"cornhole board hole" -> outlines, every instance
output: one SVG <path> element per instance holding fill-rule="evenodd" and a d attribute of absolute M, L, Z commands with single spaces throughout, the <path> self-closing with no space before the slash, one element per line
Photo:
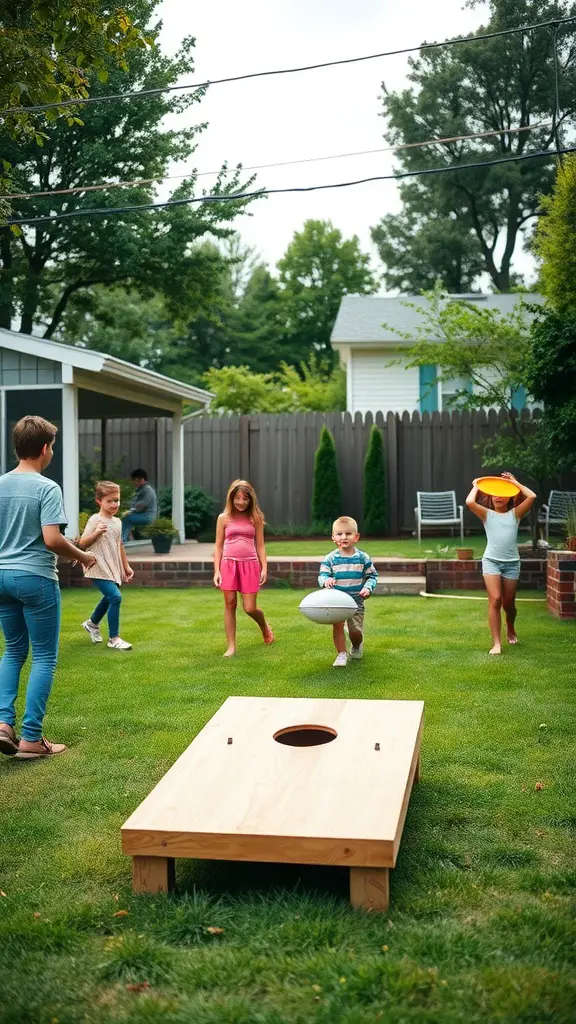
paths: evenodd
<path fill-rule="evenodd" d="M 209 722 L 122 827 L 122 851 L 133 858 L 133 889 L 137 892 L 166 892 L 174 884 L 174 859 L 179 858 L 347 866 L 350 870 L 350 896 L 353 906 L 385 911 L 389 904 L 389 869 L 395 867 L 412 786 L 419 778 L 424 705 L 421 701 L 306 699 L 229 697 Z"/>

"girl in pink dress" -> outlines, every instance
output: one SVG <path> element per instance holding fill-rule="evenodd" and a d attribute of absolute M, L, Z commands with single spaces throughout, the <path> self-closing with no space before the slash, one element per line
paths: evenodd
<path fill-rule="evenodd" d="M 275 637 L 261 610 L 257 608 L 257 593 L 267 578 L 267 566 L 264 539 L 264 518 L 253 487 L 246 480 L 235 480 L 228 490 L 225 511 L 218 516 L 214 557 L 214 585 L 223 591 L 225 604 L 225 628 L 228 646 L 224 656 L 229 657 L 236 654 L 236 621 L 237 595 L 240 591 L 244 610 L 260 627 L 265 644 L 273 644 Z"/>

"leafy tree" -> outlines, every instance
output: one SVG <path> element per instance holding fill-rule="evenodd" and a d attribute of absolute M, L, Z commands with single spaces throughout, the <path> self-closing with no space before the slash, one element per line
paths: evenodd
<path fill-rule="evenodd" d="M 346 407 L 346 372 L 340 367 L 332 367 L 331 360 L 321 359 L 313 353 L 307 363 L 301 362 L 297 368 L 282 362 L 277 378 L 278 384 L 283 391 L 291 396 L 293 411 L 344 411 Z"/>
<path fill-rule="evenodd" d="M 531 393 L 544 404 L 544 430 L 548 449 L 555 459 L 562 460 L 568 468 L 576 465 L 576 261 L 574 249 L 574 240 L 576 236 L 576 157 L 569 155 L 558 165 L 556 181 L 552 195 L 543 199 L 544 215 L 539 222 L 533 246 L 542 260 L 541 277 L 549 306 L 539 311 L 532 326 L 531 341 L 526 364 L 526 381 Z"/>
<path fill-rule="evenodd" d="M 576 155 L 570 153 L 557 166 L 557 175 L 552 194 L 542 197 L 542 208 L 543 214 L 538 223 L 533 245 L 535 251 L 542 261 L 541 278 L 543 289 L 550 303 L 556 311 L 576 311 Z"/>
<path fill-rule="evenodd" d="M 214 367 L 207 372 L 204 378 L 205 385 L 214 395 L 211 407 L 218 412 L 226 411 L 240 415 L 246 415 L 259 412 L 277 413 L 290 411 L 290 397 L 278 390 L 273 374 L 253 373 L 247 366 L 224 366 L 219 368 Z"/>
<path fill-rule="evenodd" d="M 89 74 L 96 73 L 102 81 L 106 79 L 110 60 L 118 67 L 125 70 L 127 58 L 133 48 L 146 46 L 148 41 L 121 7 L 104 6 L 96 0 L 0 0 L 0 36 L 2 40 L 2 59 L 0 63 L 0 108 L 4 110 L 15 107 L 55 103 L 60 105 L 45 113 L 45 119 L 49 124 L 62 117 L 73 123 L 78 123 L 80 107 L 66 103 L 70 98 L 89 96 Z M 18 111 L 3 115 L 3 132 L 18 143 L 29 137 L 41 146 L 47 137 L 40 118 L 32 112 Z M 0 187 L 3 192 L 11 188 L 10 164 L 0 164 Z"/>
<path fill-rule="evenodd" d="M 96 286 L 79 292 L 68 305 L 55 340 L 103 352 L 159 372 L 166 372 L 165 368 L 169 365 L 172 351 L 177 344 L 178 334 L 166 309 L 162 297 L 153 293 L 150 298 L 143 298 L 136 292 L 117 287 Z"/>
<path fill-rule="evenodd" d="M 277 373 L 254 373 L 246 366 L 226 366 L 209 369 L 202 382 L 215 396 L 212 403 L 214 409 L 243 415 L 262 412 L 273 413 L 307 411 L 333 411 L 345 408 L 345 373 L 339 368 L 332 369 L 331 365 L 312 356 L 308 364 L 302 364 L 297 368 L 284 363 Z"/>
<path fill-rule="evenodd" d="M 229 309 L 225 319 L 225 328 L 228 344 L 228 362 L 238 365 L 247 365 L 255 372 L 270 372 L 276 370 L 283 359 L 290 358 L 290 352 L 287 348 L 285 334 L 283 330 L 281 297 L 278 283 L 264 264 L 258 264 L 253 270 L 237 303 Z"/>
<path fill-rule="evenodd" d="M 505 466 L 528 476 L 542 495 L 547 480 L 559 475 L 563 467 L 562 458 L 549 446 L 543 419 L 524 419 L 515 408 L 518 389 L 528 387 L 527 366 L 530 349 L 530 332 L 534 309 L 521 301 L 514 312 L 505 315 L 469 302 L 450 300 L 446 294 L 438 289 L 426 295 L 428 306 L 422 310 L 422 323 L 413 336 L 405 332 L 402 336 L 413 343 L 409 356 L 408 366 L 436 364 L 440 377 L 461 378 L 470 382 L 456 393 L 455 400 L 460 407 L 474 409 L 494 407 L 504 410 L 506 421 L 498 436 L 485 442 L 482 447 L 483 465 L 487 467 Z M 537 536 L 537 507 L 532 514 L 532 536 L 535 544 Z"/>
<path fill-rule="evenodd" d="M 538 214 L 541 194 L 551 191 L 554 173 L 552 161 L 538 159 L 458 172 L 458 164 L 483 162 L 550 149 L 574 136 L 574 127 L 568 128 L 576 110 L 576 53 L 573 24 L 558 26 L 559 102 L 562 113 L 556 125 L 551 124 L 555 103 L 554 33 L 548 28 L 421 52 L 419 59 L 409 59 L 411 87 L 395 94 L 384 91 L 383 104 L 388 126 L 385 138 L 391 145 L 415 143 L 427 138 L 450 138 L 495 130 L 500 134 L 480 139 L 409 148 L 398 153 L 400 171 L 418 171 L 440 166 L 452 166 L 454 172 L 425 176 L 399 185 L 403 213 L 384 217 L 373 233 L 387 267 L 387 282 L 417 293 L 425 282 L 417 261 L 403 251 L 408 243 L 413 253 L 430 260 L 425 276 L 443 280 L 445 286 L 472 287 L 478 275 L 478 255 L 496 290 L 507 291 L 513 286 L 512 260 L 520 234 Z M 563 0 L 489 0 L 490 21 L 477 32 L 483 33 L 575 15 L 576 4 Z M 458 234 L 456 267 L 450 254 Z M 431 234 L 442 224 L 440 234 L 431 242 Z M 461 281 L 455 271 L 462 260 Z M 480 0 L 469 0 L 468 6 L 476 7 Z M 512 128 L 531 129 L 513 133 Z"/>
<path fill-rule="evenodd" d="M 371 270 L 369 256 L 361 252 L 357 237 L 343 239 L 341 232 L 328 221 L 307 220 L 301 232 L 297 231 L 278 265 L 282 290 L 282 314 L 286 329 L 290 351 L 290 362 L 306 360 L 312 352 L 332 354 L 330 348 L 330 336 L 343 294 L 371 294 L 377 290 L 377 283 Z"/>
<path fill-rule="evenodd" d="M 375 536 L 385 534 L 387 527 L 387 497 L 386 474 L 382 434 L 378 426 L 372 425 L 364 467 L 364 532 L 368 535 Z"/>
<path fill-rule="evenodd" d="M 24 229 L 19 239 L 6 234 L 3 245 L 13 263 L 4 288 L 0 325 L 7 327 L 16 308 L 21 313 L 20 330 L 29 332 L 41 323 L 45 325 L 44 337 L 52 337 L 73 294 L 97 284 L 106 286 L 129 285 L 147 297 L 153 292 L 160 292 L 172 317 L 183 319 L 206 308 L 218 288 L 218 275 L 224 261 L 221 253 L 202 244 L 207 234 L 219 239 L 231 233 L 230 222 L 245 209 L 246 200 L 177 206 L 158 211 L 139 210 L 124 214 L 71 218 Z M 190 160 L 202 124 L 178 130 L 162 127 L 167 115 L 185 111 L 202 97 L 202 89 L 192 93 L 157 93 L 133 100 L 105 102 L 83 110 L 84 125 L 45 124 L 48 139 L 40 150 L 34 142 L 17 145 L 3 138 L 19 193 L 76 188 L 102 181 L 158 179 L 167 173 L 170 161 Z M 89 75 L 89 88 L 92 95 L 162 87 L 174 84 L 184 73 L 190 75 L 194 40 L 185 38 L 175 58 L 165 57 L 156 46 L 131 52 L 127 72 L 118 68 L 111 57 L 106 57 L 108 76 L 106 83 Z M 14 200 L 14 213 L 25 217 L 83 210 L 153 203 L 156 189 L 152 183 L 102 191 Z M 151 18 L 159 0 L 130 0 L 134 17 L 144 24 Z M 228 179 L 221 174 L 212 191 L 227 195 L 242 187 L 238 171 Z M 172 193 L 172 199 L 186 199 L 195 195 L 196 181 L 194 172 Z M 155 37 L 159 26 L 148 31 Z"/>
<path fill-rule="evenodd" d="M 473 290 L 484 267 L 483 257 L 477 240 L 471 231 L 464 232 L 459 220 L 445 216 L 421 215 L 409 204 L 407 197 L 413 194 L 418 201 L 419 186 L 404 186 L 405 212 L 388 215 L 370 232 L 386 269 L 384 278 L 387 289 L 416 294 L 432 288 L 439 279 L 446 289 L 453 294 L 468 292 Z"/>
<path fill-rule="evenodd" d="M 573 310 L 560 313 L 551 308 L 545 308 L 539 312 L 532 326 L 531 341 L 526 362 L 526 383 L 535 398 L 544 403 L 544 420 L 542 426 L 545 432 L 547 448 L 552 459 L 569 469 L 576 468 L 576 305 Z"/>
<path fill-rule="evenodd" d="M 342 513 L 342 492 L 337 463 L 336 451 L 333 437 L 327 428 L 323 425 L 318 448 L 315 454 L 314 471 L 314 482 L 312 502 L 312 519 L 315 526 L 323 532 L 331 530 L 333 521 Z"/>

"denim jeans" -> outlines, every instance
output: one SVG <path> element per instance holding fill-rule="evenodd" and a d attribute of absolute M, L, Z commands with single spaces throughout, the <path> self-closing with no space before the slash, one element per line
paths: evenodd
<path fill-rule="evenodd" d="M 21 670 L 26 660 L 30 643 L 32 647 L 32 663 L 26 693 L 22 738 L 33 743 L 41 739 L 43 721 L 57 663 L 60 622 L 60 589 L 56 581 L 20 570 L 0 569 L 0 625 L 5 638 L 5 651 L 0 663 L 0 721 L 15 726 L 15 702 L 18 694 Z"/>
<path fill-rule="evenodd" d="M 108 620 L 109 639 L 119 636 L 119 622 L 120 606 L 122 598 L 120 588 L 115 582 L 104 579 L 94 579 L 93 582 L 103 595 L 102 599 L 91 616 L 91 620 L 94 624 L 98 624 L 107 612 Z"/>
<path fill-rule="evenodd" d="M 147 512 L 130 512 L 122 519 L 122 541 L 124 542 L 128 539 L 133 527 L 147 525 L 153 521 L 153 519 Z"/>

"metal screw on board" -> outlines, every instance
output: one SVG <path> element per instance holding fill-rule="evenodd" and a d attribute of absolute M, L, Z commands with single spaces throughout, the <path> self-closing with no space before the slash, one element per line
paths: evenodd
<path fill-rule="evenodd" d="M 377 751 L 381 750 L 380 749 L 380 744 L 377 742 L 376 741 L 374 749 Z"/>

